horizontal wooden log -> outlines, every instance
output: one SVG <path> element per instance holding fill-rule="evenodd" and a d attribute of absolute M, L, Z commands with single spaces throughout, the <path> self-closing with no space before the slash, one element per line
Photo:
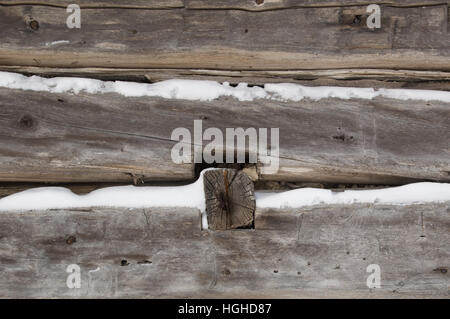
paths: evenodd
<path fill-rule="evenodd" d="M 164 138 L 162 133 L 154 136 L 146 134 L 151 131 L 155 133 L 167 124 L 163 119 L 167 114 L 165 109 L 149 109 L 145 102 L 136 108 L 133 101 L 114 96 L 105 99 L 103 95 L 82 95 L 74 96 L 69 94 L 57 95 L 38 92 L 32 93 L 33 97 L 25 103 L 19 101 L 30 92 L 14 91 L 17 95 L 8 102 L 4 98 L 1 103 L 2 116 L 0 121 L 6 125 L 1 128 L 2 134 L 0 150 L 2 161 L 0 179 L 9 181 L 60 182 L 133 182 L 137 180 L 194 180 L 194 169 L 192 164 L 176 164 L 171 161 L 170 150 L 175 143 L 170 140 L 170 134 Z M 23 157 L 26 163 L 13 162 L 16 156 Z M 6 127 L 15 127 L 18 131 L 8 133 Z M 12 91 L 6 89 L 1 89 L 5 97 Z M 119 98 L 115 108 L 110 104 L 115 98 Z M 153 122 L 159 116 L 159 123 Z M 149 124 L 153 129 L 148 130 Z"/>
<path fill-rule="evenodd" d="M 0 181 L 69 182 L 97 182 L 168 181 L 194 180 L 194 163 L 176 164 L 171 159 L 171 150 L 177 141 L 171 140 L 172 131 L 181 126 L 193 132 L 194 120 L 203 119 L 203 129 L 214 127 L 221 129 L 225 134 L 226 128 L 280 128 L 280 167 L 277 173 L 263 174 L 259 177 L 267 180 L 375 184 L 399 184 L 421 180 L 450 181 L 450 144 L 449 103 L 439 102 L 403 101 L 378 98 L 371 100 L 351 100 L 323 99 L 318 101 L 282 102 L 270 100 L 257 100 L 250 102 L 240 102 L 232 98 L 224 98 L 208 102 L 151 98 L 132 98 L 114 94 L 57 94 L 6 89 L 0 90 Z"/>
<path fill-rule="evenodd" d="M 361 68 L 368 69 L 450 71 L 448 20 L 448 3 L 432 1 L 390 1 L 382 9 L 382 29 L 370 30 L 365 23 L 367 2 L 354 2 L 355 6 L 350 6 L 343 1 L 324 1 L 318 4 L 311 1 L 270 1 L 260 6 L 251 1 L 238 2 L 206 1 L 164 1 L 161 6 L 174 8 L 162 9 L 152 1 L 132 1 L 128 9 L 120 7 L 126 2 L 104 5 L 107 1 L 95 1 L 92 6 L 82 9 L 82 29 L 70 29 L 65 26 L 67 15 L 64 2 L 57 6 L 55 2 L 26 2 L 2 1 L 0 8 L 0 66 L 7 66 L 64 68 L 181 69 L 242 70 L 276 71 Z M 146 10 L 130 10 L 131 7 L 141 8 L 147 5 Z M 253 8 L 262 12 L 252 12 Z"/>
<path fill-rule="evenodd" d="M 433 297 L 448 298 L 450 252 L 448 248 L 450 237 L 449 203 L 410 206 L 362 205 L 338 206 L 321 206 L 288 211 L 256 211 L 256 230 L 201 231 L 199 210 L 191 209 L 108 209 L 104 208 L 22 212 L 1 212 L 0 219 L 0 298 L 98 298 L 227 297 L 239 298 L 246 297 L 298 298 L 306 297 L 369 298 Z M 367 267 L 372 264 L 380 265 L 381 287 L 370 289 L 366 286 Z M 68 278 L 67 267 L 74 264 L 80 267 L 80 288 L 69 289 L 66 283 Z"/>
<path fill-rule="evenodd" d="M 108 0 L 80 0 L 76 2 L 81 8 L 112 8 L 145 9 L 156 9 L 179 8 L 184 7 L 183 0 Z M 21 0 L 1 0 L 0 5 L 5 6 L 21 6 L 25 4 L 39 6 L 58 7 L 65 8 L 69 5 L 75 3 L 70 0 L 59 0 L 55 1 L 49 0 L 41 1 L 43 0 L 31 0 L 25 2 Z"/>
<path fill-rule="evenodd" d="M 167 8 L 213 9 L 244 9 L 258 11 L 277 9 L 287 9 L 300 7 L 321 7 L 348 6 L 344 0 L 285 0 L 281 1 L 247 0 L 217 0 L 213 2 L 206 0 L 94 0 L 80 0 L 76 3 L 82 8 L 139 8 L 144 9 Z M 377 4 L 387 6 L 403 7 L 418 6 L 428 6 L 439 5 L 449 2 L 445 0 L 441 1 L 437 0 L 388 0 L 390 1 L 376 0 L 370 2 L 366 0 L 353 0 L 350 5 L 357 5 L 366 6 L 370 4 Z M 44 1 L 40 0 L 28 0 L 25 4 L 42 6 L 65 7 L 72 3 L 70 0 L 48 0 Z M 0 4 L 5 6 L 24 5 L 25 2 L 21 0 L 1 0 Z"/>
<path fill-rule="evenodd" d="M 330 7 L 353 6 L 357 5 L 362 6 L 367 6 L 371 4 L 377 4 L 390 7 L 404 7 L 427 6 L 439 5 L 449 3 L 448 0 L 441 1 L 435 0 L 397 0 L 383 1 L 377 0 L 372 2 L 365 0 L 354 0 L 349 3 L 345 1 L 341 0 L 274 0 L 217 0 L 212 2 L 207 0 L 188 0 L 184 2 L 188 8 L 203 9 L 237 9 L 253 11 L 259 11 L 302 8 L 317 7 Z"/>

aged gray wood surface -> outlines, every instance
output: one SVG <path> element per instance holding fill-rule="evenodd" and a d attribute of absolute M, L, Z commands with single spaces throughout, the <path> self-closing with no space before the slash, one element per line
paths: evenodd
<path fill-rule="evenodd" d="M 64 7 L 70 2 L 42 1 L 30 2 L 0 1 L 0 65 L 25 70 L 30 67 L 69 68 L 108 68 L 137 69 L 191 69 L 265 71 L 293 71 L 331 69 L 368 69 L 450 71 L 448 20 L 448 1 L 354 1 L 352 7 L 345 1 L 272 1 L 259 5 L 252 1 L 140 1 L 82 1 L 82 29 L 69 29 L 65 25 L 68 14 Z M 365 21 L 367 4 L 382 2 L 382 28 L 374 31 L 367 28 Z M 39 28 L 35 22 L 33 30 L 30 26 L 30 21 L 37 21 Z"/>
<path fill-rule="evenodd" d="M 450 2 L 446 0 L 442 1 L 434 0 L 396 0 L 384 1 L 376 0 L 372 2 L 365 0 L 355 0 L 350 2 L 339 0 L 255 0 L 218 0 L 214 1 L 202 0 L 187 0 L 183 2 L 188 8 L 209 9 L 238 9 L 254 11 L 260 11 L 282 9 L 289 9 L 315 7 L 348 7 L 357 5 L 364 6 L 371 4 L 377 4 L 388 7 L 404 7 L 427 6 L 440 5 Z"/>
<path fill-rule="evenodd" d="M 214 230 L 222 230 L 242 228 L 252 228 L 254 224 L 254 216 L 256 206 L 253 181 L 243 172 L 233 169 L 219 169 L 215 170 L 206 171 L 203 176 L 204 188 L 206 203 L 206 211 L 208 222 L 208 228 Z"/>
<path fill-rule="evenodd" d="M 175 164 L 171 159 L 170 151 L 175 142 L 170 141 L 170 132 L 165 128 L 177 114 L 167 105 L 161 105 L 155 100 L 154 108 L 148 106 L 147 102 L 140 103 L 133 99 L 123 99 L 118 96 L 90 95 L 47 94 L 40 92 L 31 93 L 30 99 L 24 98 L 29 92 L 1 89 L 1 111 L 2 135 L 0 144 L 1 158 L 0 179 L 12 181 L 101 182 L 132 182 L 138 180 L 192 180 L 194 176 L 193 164 Z M 161 132 L 153 136 L 149 133 Z"/>
<path fill-rule="evenodd" d="M 24 212 L 1 212 L 0 220 L 0 297 L 92 298 L 227 297 L 270 297 L 275 298 L 326 297 L 349 298 L 449 297 L 450 232 L 449 203 L 405 206 L 370 205 L 320 206 L 303 209 L 277 211 L 267 210 L 256 212 L 256 230 L 201 231 L 199 210 L 191 209 L 152 208 L 146 209 L 115 209 L 103 208 Z M 75 263 L 81 267 L 81 289 L 68 289 L 66 267 Z M 381 269 L 381 289 L 369 289 L 366 285 L 369 264 L 378 264 Z"/>
<path fill-rule="evenodd" d="M 168 8 L 214 9 L 242 9 L 260 11 L 276 9 L 290 9 L 298 7 L 325 7 L 344 6 L 346 1 L 338 0 L 271 0 L 267 1 L 261 0 L 217 0 L 213 2 L 206 0 L 79 0 L 77 2 L 81 8 L 100 8 L 105 7 L 112 8 L 139 8 L 143 9 Z M 395 0 L 385 1 L 375 0 L 369 3 L 367 0 L 355 0 L 350 3 L 353 5 L 367 5 L 371 3 L 396 7 L 421 6 L 427 6 L 438 5 L 448 3 L 448 1 L 430 0 Z M 44 1 L 40 0 L 30 0 L 25 3 L 27 4 L 45 6 L 62 7 L 66 7 L 71 4 L 70 0 L 48 0 Z M 23 5 L 25 2 L 18 0 L 1 0 L 0 4 L 5 5 Z"/>
<path fill-rule="evenodd" d="M 276 173 L 259 176 L 265 180 L 376 184 L 398 184 L 421 180 L 450 181 L 450 103 L 392 100 L 379 98 L 372 100 L 349 100 L 327 99 L 316 101 L 284 102 L 265 100 L 241 102 L 230 97 L 208 102 L 142 97 L 138 99 L 115 94 L 79 95 L 0 89 L 0 181 L 72 182 L 129 182 L 165 180 L 170 181 L 194 180 L 194 164 L 175 164 L 171 158 L 171 150 L 176 141 L 170 140 L 172 132 L 177 127 L 188 128 L 192 134 L 194 120 L 203 118 L 203 128 L 216 127 L 225 132 L 225 128 L 280 128 L 280 170 Z"/>

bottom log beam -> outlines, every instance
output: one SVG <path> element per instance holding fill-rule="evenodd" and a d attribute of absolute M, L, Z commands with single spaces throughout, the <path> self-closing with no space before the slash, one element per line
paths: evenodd
<path fill-rule="evenodd" d="M 330 297 L 396 298 L 401 297 L 449 297 L 450 235 L 450 203 L 435 204 L 402 206 L 372 205 L 323 206 L 292 210 L 256 210 L 255 229 L 216 231 L 201 230 L 200 212 L 195 209 L 154 208 L 148 209 L 117 209 L 105 208 L 15 212 L 0 213 L 0 297 L 82 298 L 87 297 L 99 298 L 222 297 L 271 297 L 275 298 Z M 368 266 L 376 264 L 380 270 L 380 288 L 367 288 Z M 75 285 L 79 273 L 79 289 Z"/>

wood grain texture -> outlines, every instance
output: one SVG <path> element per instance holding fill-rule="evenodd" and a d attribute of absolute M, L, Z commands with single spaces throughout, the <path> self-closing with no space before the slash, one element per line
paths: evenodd
<path fill-rule="evenodd" d="M 450 71 L 449 55 L 448 2 L 443 2 L 439 5 L 432 1 L 409 2 L 395 1 L 396 5 L 383 6 L 382 28 L 374 31 L 368 29 L 364 22 L 366 2 L 353 6 L 337 1 L 324 1 L 324 8 L 310 1 L 298 2 L 298 7 L 289 2 L 272 1 L 260 6 L 271 10 L 255 12 L 237 8 L 232 4 L 230 9 L 222 8 L 225 2 L 189 1 L 179 8 L 167 9 L 150 8 L 155 2 L 149 2 L 149 9 L 137 10 L 114 7 L 84 8 L 82 15 L 82 29 L 68 29 L 65 25 L 67 14 L 64 7 L 47 6 L 42 3 L 29 5 L 19 3 L 0 6 L 0 38 L 0 65 L 7 66 L 66 68 L 181 69 L 246 70 L 277 71 L 355 68 L 370 69 Z M 34 31 L 30 26 L 30 21 L 37 21 L 40 27 Z M 239 2 L 244 6 L 249 5 L 257 10 L 261 7 L 248 2 Z M 180 5 L 169 1 L 163 6 Z M 362 16 L 358 23 L 353 22 L 356 16 Z M 280 10 L 272 10 L 272 6 L 281 6 Z"/>
<path fill-rule="evenodd" d="M 253 182 L 246 174 L 241 171 L 229 169 L 219 169 L 215 170 L 206 171 L 203 176 L 205 197 L 206 201 L 206 211 L 208 222 L 208 228 L 212 230 L 222 230 L 242 228 L 251 228 L 254 224 L 254 215 L 256 206 Z"/>
<path fill-rule="evenodd" d="M 448 1 L 428 0 L 395 0 L 385 1 L 375 0 L 371 2 L 366 0 L 354 0 L 349 4 L 341 0 L 259 0 L 260 4 L 253 0 L 217 0 L 213 2 L 206 0 L 94 0 L 79 0 L 77 2 L 81 8 L 139 8 L 144 9 L 167 8 L 215 9 L 246 9 L 258 11 L 258 10 L 277 9 L 290 9 L 298 7 L 321 7 L 352 6 L 357 5 L 362 6 L 366 6 L 370 4 L 377 4 L 385 6 L 407 7 L 412 6 L 430 6 L 448 3 Z M 70 0 L 60 0 L 56 1 L 52 0 L 30 0 L 26 1 L 20 0 L 1 0 L 0 4 L 6 6 L 16 6 L 26 4 L 40 6 L 67 7 L 71 3 Z"/>
<path fill-rule="evenodd" d="M 242 82 L 254 85 L 263 85 L 267 83 L 294 83 L 311 86 L 367 87 L 372 88 L 398 88 L 440 90 L 450 91 L 450 72 L 432 71 L 369 69 L 346 69 L 324 70 L 290 70 L 252 71 L 189 69 L 145 69 L 117 68 L 52 68 L 46 67 L 0 66 L 1 71 L 18 72 L 28 75 L 38 75 L 46 77 L 70 76 L 94 78 L 104 80 L 119 80 L 145 82 L 153 83 L 166 80 L 177 79 L 209 80 L 237 84 Z"/>
<path fill-rule="evenodd" d="M 270 210 L 256 211 L 256 230 L 201 231 L 199 210 L 191 209 L 111 209 L 103 208 L 24 212 L 1 212 L 0 219 L 0 296 L 4 298 L 88 298 L 152 298 L 175 297 L 243 298 L 248 297 L 297 298 L 307 297 L 364 298 L 449 298 L 449 274 L 450 252 L 448 247 L 450 228 L 448 203 L 405 206 L 367 205 L 335 206 L 321 206 L 295 210 L 275 211 Z M 381 289 L 368 289 L 366 267 L 371 264 L 378 264 L 381 268 Z M 75 263 L 81 267 L 81 289 L 68 289 L 66 267 Z"/>
<path fill-rule="evenodd" d="M 80 0 L 76 2 L 81 8 L 118 8 L 141 9 L 158 9 L 179 8 L 184 7 L 183 0 L 93 0 Z M 17 0 L 1 0 L 0 5 L 7 6 L 18 6 L 29 5 L 53 7 L 57 7 L 66 8 L 70 4 L 74 3 L 72 0 L 59 0 L 55 1 L 49 0 L 31 0 L 27 1 Z"/>
<path fill-rule="evenodd" d="M 194 170 L 192 164 L 174 164 L 171 158 L 170 151 L 175 142 L 170 140 L 171 129 L 167 128 L 170 107 L 161 105 L 157 106 L 161 101 L 154 100 L 152 104 L 155 108 L 149 107 L 145 99 L 135 105 L 136 100 L 114 96 L 92 95 L 48 94 L 40 92 L 26 92 L 18 91 L 13 92 L 7 89 L 0 89 L 2 97 L 1 106 L 1 140 L 0 144 L 1 164 L 0 179 L 9 181 L 58 182 L 126 182 L 133 183 L 136 179 L 143 180 L 165 181 L 194 180 Z M 31 93 L 30 100 L 23 97 Z M 153 136 L 147 133 L 158 133 Z M 170 115 L 176 117 L 176 112 Z M 17 160 L 19 156 L 23 162 Z"/>
<path fill-rule="evenodd" d="M 340 0 L 218 0 L 214 1 L 202 0 L 186 0 L 185 4 L 188 8 L 207 9 L 237 9 L 253 11 L 279 10 L 300 8 L 331 7 L 367 6 L 371 4 L 377 4 L 384 7 L 404 7 L 427 6 L 439 5 L 449 3 L 448 1 L 430 0 L 396 0 L 384 1 L 376 0 L 371 2 L 366 0 L 352 0 L 352 2 Z"/>
<path fill-rule="evenodd" d="M 259 176 L 264 180 L 372 184 L 399 184 L 423 180 L 450 182 L 450 108 L 448 103 L 394 100 L 378 98 L 371 100 L 349 100 L 325 99 L 317 101 L 283 102 L 268 100 L 240 102 L 232 98 L 224 98 L 208 102 L 151 98 L 132 98 L 114 94 L 57 94 L 16 90 L 0 89 L 0 181 L 72 182 L 120 182 L 169 180 L 178 181 L 194 180 L 194 164 L 173 164 L 170 151 L 177 141 L 170 140 L 174 128 L 183 127 L 193 132 L 194 120 L 203 119 L 203 128 L 216 127 L 225 132 L 227 128 L 280 128 L 280 167 L 278 173 Z"/>

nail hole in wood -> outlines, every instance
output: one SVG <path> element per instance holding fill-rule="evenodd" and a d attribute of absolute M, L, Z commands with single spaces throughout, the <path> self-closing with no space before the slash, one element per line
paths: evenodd
<path fill-rule="evenodd" d="M 31 29 L 36 31 L 37 30 L 39 29 L 39 22 L 35 20 L 31 20 L 29 23 L 29 25 Z"/>
<path fill-rule="evenodd" d="M 446 274 L 448 271 L 449 270 L 445 267 L 439 267 L 435 269 L 432 271 L 443 273 L 441 274 Z"/>
<path fill-rule="evenodd" d="M 231 272 L 229 269 L 225 268 L 222 272 L 223 274 L 228 276 L 229 274 L 230 276 Z"/>
<path fill-rule="evenodd" d="M 352 24 L 357 25 L 359 25 L 361 22 L 361 15 L 355 15 L 354 20 L 353 18 Z"/>
<path fill-rule="evenodd" d="M 66 243 L 69 245 L 71 245 L 76 242 L 76 237 L 74 236 L 70 236 L 66 239 Z"/>

